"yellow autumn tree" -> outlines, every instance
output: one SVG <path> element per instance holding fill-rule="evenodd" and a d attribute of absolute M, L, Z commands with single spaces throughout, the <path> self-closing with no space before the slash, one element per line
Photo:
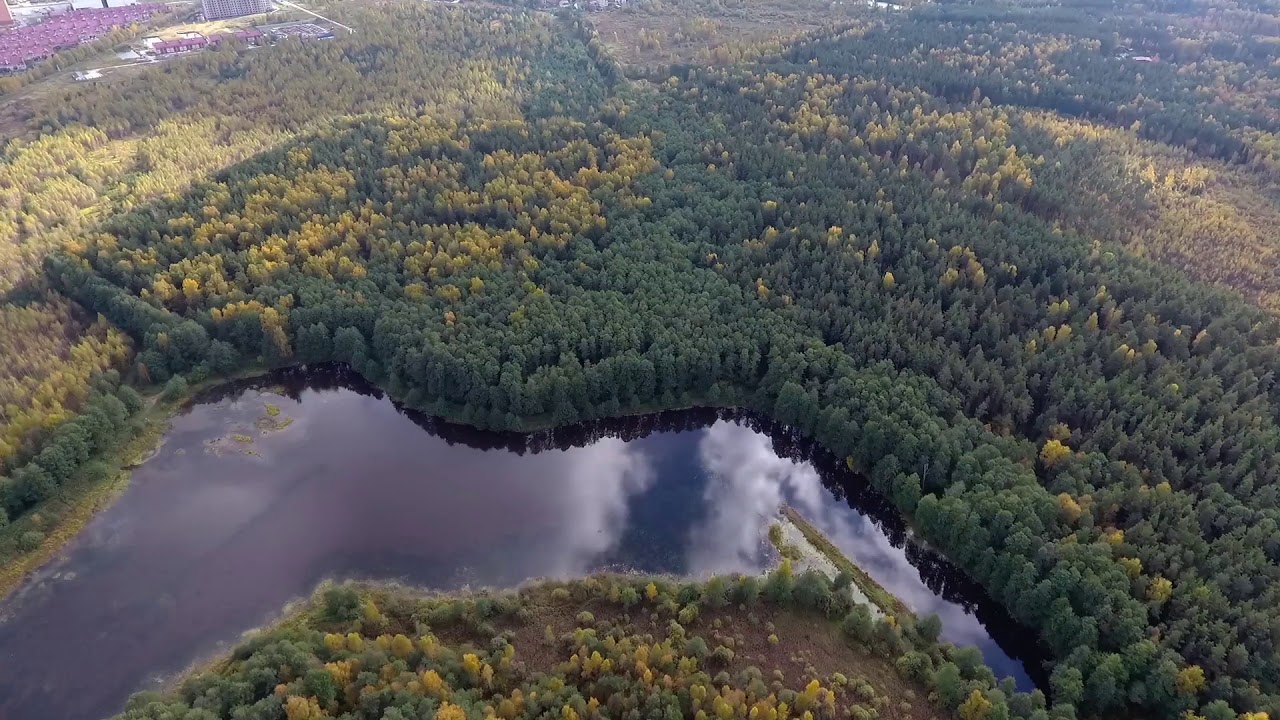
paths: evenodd
<path fill-rule="evenodd" d="M 443 679 L 435 670 L 429 670 L 422 673 L 421 677 L 421 681 L 424 691 L 429 695 L 441 699 L 447 698 L 449 694 Z"/>
<path fill-rule="evenodd" d="M 414 652 L 414 644 L 408 637 L 402 634 L 396 634 L 392 640 L 390 646 L 390 652 L 399 659 L 406 659 Z"/>
<path fill-rule="evenodd" d="M 962 720 L 985 720 L 993 708 L 991 701 L 985 697 L 983 693 L 975 689 L 964 702 L 960 706 L 957 711 L 959 716 Z"/>
<path fill-rule="evenodd" d="M 481 668 L 481 662 L 478 656 L 473 653 L 466 653 L 463 657 L 462 665 L 465 672 L 474 679 L 478 678 Z"/>
<path fill-rule="evenodd" d="M 326 663 L 324 667 L 337 685 L 344 687 L 350 684 L 356 675 L 355 665 L 350 659 L 336 662 Z"/>
<path fill-rule="evenodd" d="M 288 696 L 285 702 L 285 711 L 287 720 L 321 720 L 325 716 L 316 698 L 310 697 Z"/>
<path fill-rule="evenodd" d="M 1058 504 L 1065 519 L 1069 522 L 1073 523 L 1077 521 L 1083 513 L 1083 509 L 1076 499 L 1066 493 L 1062 493 L 1058 495 Z"/>
<path fill-rule="evenodd" d="M 1177 674 L 1175 682 L 1178 693 L 1182 695 L 1193 695 L 1199 692 L 1206 685 L 1206 677 L 1202 668 L 1196 664 L 1183 669 Z"/>
<path fill-rule="evenodd" d="M 459 706 L 444 701 L 437 710 L 434 716 L 434 720 L 467 720 L 467 716 L 464 710 Z"/>
<path fill-rule="evenodd" d="M 1072 452 L 1070 447 L 1064 445 L 1062 441 L 1056 438 L 1052 438 L 1045 442 L 1039 454 L 1040 458 L 1045 465 L 1049 467 L 1055 466 L 1063 459 L 1071 455 Z"/>
<path fill-rule="evenodd" d="M 1171 597 L 1173 588 L 1171 581 L 1163 577 L 1156 577 L 1152 582 L 1148 589 L 1147 595 L 1149 600 L 1158 604 L 1164 603 Z"/>

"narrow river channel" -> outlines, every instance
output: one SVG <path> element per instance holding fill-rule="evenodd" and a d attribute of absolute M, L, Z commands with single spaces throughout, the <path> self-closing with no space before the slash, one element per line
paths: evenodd
<path fill-rule="evenodd" d="M 527 436 L 481 433 L 403 412 L 373 388 L 339 370 L 285 372 L 220 389 L 175 418 L 159 452 L 135 472 L 130 488 L 55 560 L 0 606 L 0 718 L 7 720 L 94 720 L 120 711 L 130 692 L 160 687 L 164 678 L 235 643 L 243 632 L 277 617 L 286 602 L 307 595 L 323 578 L 389 578 L 437 589 L 514 585 L 532 577 L 567 577 L 602 570 L 697 574 L 764 571 L 773 561 L 765 533 L 782 502 L 794 506 L 875 579 L 921 614 L 938 613 L 947 641 L 980 647 L 989 665 L 1027 690 L 1039 676 L 1034 645 L 971 583 L 930 552 L 917 548 L 890 509 L 836 461 L 777 428 L 727 413 L 692 411 L 628 419 Z"/>

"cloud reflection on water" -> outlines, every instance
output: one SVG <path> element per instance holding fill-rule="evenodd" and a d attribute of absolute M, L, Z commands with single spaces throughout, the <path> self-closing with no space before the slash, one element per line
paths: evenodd
<path fill-rule="evenodd" d="M 709 476 L 705 489 L 706 520 L 691 529 L 688 566 L 692 572 L 760 571 L 765 563 L 759 540 L 783 503 L 793 506 L 847 556 L 919 615 L 937 614 L 943 622 L 943 639 L 957 644 L 978 646 L 990 660 L 1001 659 L 997 672 L 1016 674 L 1021 685 L 1029 682 L 1021 668 L 1000 652 L 979 620 L 963 606 L 943 598 L 931 590 L 903 547 L 895 547 L 887 536 L 867 518 L 826 487 L 812 465 L 776 455 L 770 438 L 735 422 L 721 421 L 705 430 L 698 444 L 700 462 Z"/>
<path fill-rule="evenodd" d="M 544 473 L 560 487 L 547 490 L 564 510 L 564 516 L 556 527 L 555 538 L 544 546 L 555 549 L 555 554 L 543 556 L 547 564 L 545 574 L 558 577 L 578 576 L 597 569 L 600 559 L 616 550 L 628 525 L 630 509 L 633 498 L 653 486 L 655 474 L 650 458 L 635 446 L 617 438 L 607 438 L 569 453 L 559 453 L 562 463 L 555 474 Z"/>
<path fill-rule="evenodd" d="M 721 421 L 704 431 L 698 443 L 699 462 L 708 476 L 703 495 L 706 506 L 705 520 L 691 528 L 687 566 L 691 573 L 700 575 L 718 572 L 759 572 L 766 568 L 766 556 L 761 544 L 764 528 L 776 514 L 784 498 L 783 486 L 821 486 L 813 467 L 775 456 L 767 438 L 737 423 Z"/>

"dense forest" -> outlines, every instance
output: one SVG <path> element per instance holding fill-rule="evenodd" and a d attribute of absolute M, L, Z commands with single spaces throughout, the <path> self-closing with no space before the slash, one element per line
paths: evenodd
<path fill-rule="evenodd" d="M 526 82 L 526 54 L 546 50 L 541 67 L 563 74 L 590 60 L 549 47 L 554 37 L 548 24 L 517 15 L 491 21 L 456 14 L 430 21 L 431 46 L 418 42 L 428 19 L 390 10 L 357 14 L 357 21 L 381 44 L 284 42 L 265 53 L 249 53 L 230 46 L 143 72 L 85 85 L 55 86 L 23 102 L 27 132 L 12 139 L 0 154 L 0 327 L 7 329 L 0 347 L 0 420 L 6 425 L 0 439 L 0 472 L 33 456 L 50 431 L 80 408 L 96 372 L 129 367 L 132 347 L 124 335 L 95 324 L 95 318 L 62 298 L 50 296 L 39 273 L 40 262 L 49 250 L 75 245 L 106 217 L 121 214 L 292 138 L 302 129 L 336 117 L 372 113 L 427 113 L 447 121 L 472 113 L 496 119 L 518 117 L 516 87 L 538 87 L 538 81 Z"/>
<path fill-rule="evenodd" d="M 75 367 L 71 387 L 88 386 L 114 366 L 140 386 L 184 384 L 258 365 L 343 361 L 413 408 L 485 428 L 517 430 L 687 405 L 746 406 L 805 432 L 866 476 L 928 540 L 977 581 L 1052 653 L 1051 709 L 993 698 L 980 714 L 960 694 L 938 691 L 940 706 L 963 717 L 1194 716 L 1209 718 L 1280 716 L 1280 340 L 1274 249 L 1279 22 L 1258 9 L 1222 5 L 1133 6 L 1091 2 L 1029 6 L 944 4 L 876 14 L 721 64 L 619 67 L 583 18 L 508 10 L 387 5 L 360 15 L 365 30 L 323 45 L 292 43 L 253 53 L 221 51 L 159 69 L 144 82 L 77 88 L 32 115 L 56 137 L 97 138 L 104 148 L 136 147 L 127 183 L 174 162 L 173 150 L 144 149 L 167 131 L 170 110 L 221 138 L 210 158 L 247 158 L 178 194 L 170 179 L 91 221 L 20 211 L 16 226 L 64 228 L 14 266 L 29 275 L 21 301 L 59 310 L 50 318 L 20 316 L 5 325 L 59 328 Z M 24 424 L 4 437 L 16 461 L 0 489 L 8 518 L 26 517 L 93 453 L 94 423 L 49 433 L 37 453 Z M 52 401 L 32 382 L 15 389 L 14 413 L 33 406 L 31 427 L 53 428 Z M 138 404 L 101 389 L 73 395 L 81 407 Z"/>

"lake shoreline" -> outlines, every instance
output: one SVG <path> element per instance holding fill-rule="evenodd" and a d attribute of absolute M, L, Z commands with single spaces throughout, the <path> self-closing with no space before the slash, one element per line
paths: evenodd
<path fill-rule="evenodd" d="M 165 398 L 163 387 L 146 388 L 143 408 L 128 419 L 110 448 L 89 458 L 75 473 L 71 487 L 64 496 L 46 502 L 59 502 L 62 508 L 57 521 L 43 526 L 37 519 L 48 506 L 43 504 L 14 520 L 3 530 L 15 533 L 27 527 L 38 528 L 44 536 L 37 548 L 0 560 L 0 602 L 4 602 L 22 589 L 30 578 L 56 559 L 68 544 L 76 538 L 93 518 L 110 507 L 128 489 L 134 470 L 151 459 L 160 449 L 173 417 L 182 412 L 201 395 L 220 386 L 267 375 L 277 369 L 254 368 L 235 375 L 216 378 L 193 384 L 177 398 Z M 84 480 L 88 467 L 95 464 L 107 466 L 103 478 L 96 482 Z"/>
<path fill-rule="evenodd" d="M 902 600 L 873 579 L 864 569 L 846 555 L 827 537 L 794 508 L 789 505 L 783 505 L 780 511 L 781 518 L 800 535 L 803 540 L 817 553 L 832 563 L 837 571 L 847 572 L 851 577 L 853 583 L 871 604 L 888 614 L 915 618 L 914 614 Z"/>
<path fill-rule="evenodd" d="M 865 707 L 894 708 L 894 717 L 922 720 L 935 716 L 937 700 L 928 691 L 933 666 L 948 662 L 954 650 L 886 620 L 850 624 L 852 606 L 827 607 L 836 594 L 826 579 L 815 598 L 798 591 L 800 581 L 777 569 L 764 578 L 725 576 L 695 580 L 648 574 L 597 573 L 570 580 L 534 578 L 512 588 L 437 592 L 391 582 L 322 583 L 306 598 L 289 604 L 280 619 L 244 635 L 237 645 L 168 678 L 164 687 L 133 696 L 126 708 L 186 707 L 192 700 L 181 692 L 188 681 L 211 687 L 243 678 L 249 666 L 265 670 L 257 655 L 285 639 L 293 652 L 315 653 L 331 678 L 355 679 L 341 671 L 350 664 L 344 651 L 391 653 L 411 668 L 395 690 L 401 704 L 425 688 L 429 694 L 442 676 L 466 683 L 467 672 L 499 695 L 484 694 L 478 704 L 503 700 L 502 688 L 489 685 L 505 677 L 538 679 L 552 675 L 583 680 L 583 704 L 595 677 L 632 678 L 652 687 L 672 687 L 673 680 L 694 672 L 696 684 L 708 683 L 713 671 L 722 686 L 764 677 L 795 683 L 813 698 L 827 685 L 826 704 L 833 714 L 872 717 Z M 311 679 L 294 672 L 271 691 L 291 706 L 307 702 Z M 752 703 L 786 700 L 807 704 L 798 691 L 761 690 Z M 319 702 L 338 713 L 345 698 L 356 697 L 340 686 L 331 699 Z M 452 666 L 461 659 L 473 669 L 463 673 L 427 668 L 436 660 Z M 904 669 L 902 657 L 917 660 L 928 656 L 922 671 Z M 454 702 L 465 702 L 466 693 L 444 694 Z M 645 669 L 650 666 L 664 676 L 660 683 Z M 615 647 L 622 651 L 605 659 L 601 653 Z M 601 666 L 578 674 L 587 661 Z M 565 685 L 544 686 L 550 696 Z M 556 697 L 552 711 L 566 701 Z M 522 692 L 509 695 L 522 703 Z M 760 594 L 761 588 L 784 588 Z"/>
<path fill-rule="evenodd" d="M 1024 683 L 1026 662 L 993 639 L 1001 618 L 965 619 L 973 599 L 946 595 L 939 564 L 912 568 L 901 522 L 849 468 L 796 431 L 748 410 L 704 409 L 675 414 L 648 413 L 531 434 L 482 432 L 413 412 L 343 367 L 312 367 L 196 384 L 143 406 L 170 431 L 107 513 L 89 525 L 53 564 L 38 572 L 11 603 L 13 622 L 0 628 L 0 645 L 20 655 L 46 645 L 51 637 L 35 629 L 53 626 L 67 638 L 82 637 L 98 625 L 117 628 L 77 651 L 36 652 L 37 664 L 70 669 L 116 652 L 114 636 L 138 637 L 134 655 L 97 680 L 103 705 L 56 698 L 37 688 L 14 695 L 1 709 L 35 720 L 57 710 L 87 720 L 94 709 L 118 707 L 124 690 L 149 690 L 211 662 L 241 640 L 244 629 L 286 623 L 296 603 L 325 579 L 387 580 L 446 592 L 468 587 L 514 588 L 532 578 L 573 578 L 622 569 L 642 576 L 661 572 L 682 579 L 768 572 L 775 561 L 763 541 L 769 520 L 792 502 L 880 580 L 903 592 L 925 613 L 939 613 L 961 640 L 980 643 L 1000 671 Z M 259 422 L 296 422 L 295 433 L 268 433 Z M 146 458 L 156 443 L 149 437 L 132 457 L 129 467 Z M 263 444 L 236 444 L 241 431 Z M 135 636 L 141 628 L 164 629 L 148 638 Z M 315 521 L 334 531 L 314 537 Z"/>
<path fill-rule="evenodd" d="M 36 548 L 5 559 L 0 568 L 0 601 L 4 601 L 23 587 L 29 578 L 57 558 L 66 545 L 76 538 L 93 517 L 110 507 L 127 488 L 133 471 L 157 451 L 168 428 L 168 419 L 175 410 L 150 403 L 130 420 L 111 450 L 90 459 L 89 463 L 104 463 L 109 470 L 99 482 L 84 481 L 84 470 L 76 472 L 75 487 L 67 494 L 71 497 L 57 498 L 65 506 L 56 522 L 42 526 L 40 521 L 42 510 L 48 510 L 43 504 L 14 521 L 10 527 L 14 533 L 35 530 L 44 536 Z"/>
<path fill-rule="evenodd" d="M 57 558 L 62 551 L 96 515 L 105 510 L 128 488 L 134 470 L 154 455 L 168 430 L 170 419 L 211 393 L 268 377 L 274 373 L 307 372 L 311 364 L 301 363 L 271 367 L 254 366 L 229 375 L 206 379 L 192 384 L 176 398 L 165 398 L 162 385 L 138 389 L 146 402 L 143 409 L 130 419 L 111 448 L 90 458 L 84 465 L 103 463 L 109 468 L 105 478 L 95 483 L 78 479 L 85 474 L 83 468 L 77 471 L 77 481 L 59 502 L 65 506 L 56 522 L 46 525 L 30 520 L 42 516 L 39 507 L 14 520 L 3 530 L 16 534 L 34 524 L 44 536 L 37 548 L 0 560 L 0 602 L 7 600 L 24 586 L 27 580 Z M 625 411 L 609 419 L 621 419 L 698 409 L 734 411 L 744 409 L 737 405 L 706 402 L 681 402 L 671 407 L 654 406 Z M 574 425 L 558 425 L 549 415 L 540 418 L 522 421 L 518 429 L 492 432 L 532 435 Z M 376 388 L 399 406 L 408 407 L 385 387 L 343 363 L 322 363 L 345 367 L 369 385 Z M 458 413 L 430 416 L 446 423 L 469 428 L 476 428 Z"/>

